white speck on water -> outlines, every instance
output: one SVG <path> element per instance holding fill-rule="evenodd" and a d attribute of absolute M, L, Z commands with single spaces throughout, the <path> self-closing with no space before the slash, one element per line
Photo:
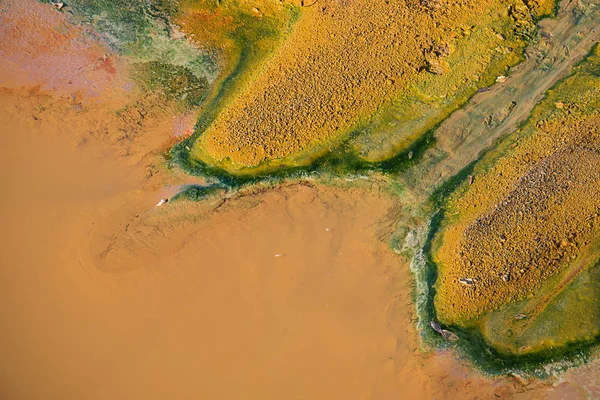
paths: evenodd
<path fill-rule="evenodd" d="M 275 254 L 274 257 L 280 257 L 283 255 L 281 254 Z"/>
<path fill-rule="evenodd" d="M 325 231 L 329 232 L 329 228 L 325 228 Z"/>

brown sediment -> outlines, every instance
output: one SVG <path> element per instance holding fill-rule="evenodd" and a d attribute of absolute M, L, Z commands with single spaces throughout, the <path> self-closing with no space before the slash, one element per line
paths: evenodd
<path fill-rule="evenodd" d="M 172 115 L 176 110 L 150 94 L 137 99 L 122 93 L 99 98 L 60 96 L 38 88 L 0 91 L 0 124 L 3 140 L 0 150 L 0 183 L 9 195 L 0 196 L 0 218 L 4 223 L 0 238 L 0 308 L 2 365 L 0 369 L 0 393 L 10 399 L 50 398 L 147 399 L 172 397 L 273 399 L 290 398 L 457 398 L 532 397 L 550 389 L 506 378 L 492 379 L 480 376 L 455 360 L 453 353 L 421 353 L 414 320 L 409 271 L 403 260 L 389 252 L 386 241 L 399 213 L 396 202 L 370 181 L 366 187 L 332 188 L 309 182 L 293 183 L 195 203 L 174 202 L 159 208 L 154 206 L 170 185 L 185 183 L 184 178 L 164 168 L 163 152 L 175 138 L 188 133 L 193 120 L 189 114 Z M 27 75 L 27 79 L 42 87 L 49 77 Z"/>
<path fill-rule="evenodd" d="M 494 2 L 413 2 L 356 1 L 348 2 L 324 1 L 313 7 L 303 8 L 293 31 L 255 78 L 221 113 L 214 123 L 201 135 L 194 147 L 192 157 L 222 164 L 231 169 L 257 165 L 263 161 L 293 156 L 318 147 L 343 134 L 396 97 L 427 70 L 434 74 L 445 73 L 446 58 L 452 51 L 457 38 L 470 34 L 472 29 L 488 29 L 480 25 L 479 13 L 492 9 L 499 14 L 498 19 L 505 18 L 524 29 L 526 23 L 532 30 L 533 24 L 529 10 L 521 3 L 500 6 Z M 451 74 L 455 88 L 474 78 L 472 69 L 457 77 Z M 476 69 L 491 62 L 492 54 L 485 53 L 478 61 Z M 490 34 L 489 41 L 499 45 L 503 39 Z M 449 86 L 446 95 L 453 93 Z"/>
<path fill-rule="evenodd" d="M 386 238 L 397 215 L 396 202 L 374 186 L 367 189 L 326 188 L 313 183 L 270 188 L 225 200 L 217 198 L 201 203 L 174 202 L 160 208 L 154 207 L 169 186 L 184 183 L 183 178 L 165 169 L 162 154 L 174 138 L 189 131 L 190 115 L 171 115 L 175 111 L 152 95 L 128 99 L 124 108 L 121 94 L 94 99 L 66 96 L 42 90 L 47 76 L 27 75 L 37 87 L 0 90 L 0 119 L 3 141 L 0 151 L 0 183 L 7 193 L 0 197 L 0 218 L 4 224 L 0 239 L 0 317 L 3 327 L 0 343 L 4 361 L 0 370 L 0 391 L 6 398 L 121 399 L 180 397 L 213 398 L 327 398 L 453 397 L 508 395 L 525 389 L 508 379 L 493 383 L 456 362 L 451 354 L 421 354 L 410 299 L 410 276 L 407 265 L 387 249 Z"/>
<path fill-rule="evenodd" d="M 111 113 L 90 107 L 87 115 L 64 111 L 62 99 L 26 91 L 2 91 L 0 117 L 5 134 L 0 152 L 0 182 L 11 194 L 0 198 L 1 242 L 0 320 L 5 327 L 0 336 L 0 346 L 4 359 L 0 375 L 1 392 L 12 399 L 38 398 L 145 399 L 172 397 L 276 399 L 297 397 L 323 399 L 339 396 L 346 398 L 435 397 L 443 394 L 451 398 L 504 396 L 522 389 L 508 378 L 495 382 L 468 371 L 467 367 L 456 362 L 451 354 L 420 353 L 410 296 L 410 275 L 406 263 L 387 249 L 386 239 L 398 212 L 394 201 L 374 186 L 366 188 L 330 188 L 310 183 L 292 184 L 236 195 L 225 201 L 217 197 L 201 203 L 177 202 L 156 208 L 163 186 L 172 180 L 163 169 L 148 177 L 145 163 L 159 163 L 162 157 L 150 148 L 133 146 L 139 151 L 126 155 L 115 150 L 123 141 L 107 142 L 95 136 L 78 145 L 81 126 Z M 161 116 L 145 129 L 138 142 L 158 143 L 169 140 L 170 115 Z M 45 110 L 36 120 L 31 117 L 42 104 Z"/>
<path fill-rule="evenodd" d="M 125 61 L 110 50 L 108 46 L 101 42 L 93 31 L 84 27 L 74 25 L 68 22 L 65 14 L 41 2 L 7 0 L 0 3 L 0 64 L 2 70 L 0 77 L 0 86 L 7 88 L 17 88 L 24 85 L 41 84 L 43 89 L 76 96 L 78 92 L 87 97 L 93 96 L 98 101 L 103 94 L 110 95 L 114 102 L 117 96 L 123 96 L 130 84 L 124 71 Z"/>

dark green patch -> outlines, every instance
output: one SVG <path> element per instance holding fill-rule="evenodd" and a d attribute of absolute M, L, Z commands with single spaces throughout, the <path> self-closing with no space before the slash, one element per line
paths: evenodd
<path fill-rule="evenodd" d="M 437 234 L 442 230 L 448 200 L 450 196 L 465 187 L 468 176 L 472 174 L 476 167 L 484 171 L 492 165 L 482 165 L 483 161 L 492 151 L 496 151 L 498 145 L 508 147 L 510 139 L 508 136 L 503 136 L 497 143 L 454 176 L 441 185 L 430 197 L 430 201 L 438 210 L 431 219 L 428 235 L 421 251 L 425 261 L 417 273 L 417 281 L 426 287 L 422 292 L 422 298 L 417 299 L 419 315 L 423 323 L 423 338 L 436 347 L 449 347 L 454 345 L 458 352 L 472 360 L 484 372 L 495 375 L 518 372 L 540 377 L 546 377 L 550 372 L 545 368 L 548 364 L 561 361 L 560 369 L 587 362 L 597 350 L 600 340 L 600 334 L 594 337 L 573 342 L 565 346 L 520 355 L 503 353 L 495 349 L 488 343 L 477 328 L 468 328 L 451 325 L 442 325 L 443 329 L 451 330 L 461 339 L 453 344 L 442 339 L 440 335 L 428 325 L 430 321 L 437 321 L 434 299 L 436 294 L 435 285 L 438 275 L 437 266 L 433 260 L 433 244 Z M 568 82 L 577 74 L 589 74 L 591 69 L 596 68 L 598 64 L 597 56 L 598 44 L 588 54 L 573 70 L 569 76 L 554 84 L 550 90 L 559 90 L 562 84 Z M 532 124 L 542 115 L 537 106 L 528 119 L 522 122 L 517 130 L 524 128 Z"/>
<path fill-rule="evenodd" d="M 111 44 L 119 50 L 126 51 L 137 45 L 144 45 L 149 39 L 150 29 L 154 27 L 153 19 L 158 16 L 162 21 L 169 16 L 165 12 L 174 7 L 173 1 L 150 0 L 146 1 L 132 0 L 70 0 L 68 4 L 70 12 L 94 26 L 94 28 L 108 36 Z M 162 26 L 163 33 L 168 34 L 167 26 Z"/>
<path fill-rule="evenodd" d="M 200 106 L 205 98 L 208 88 L 208 81 L 202 77 L 197 77 L 186 67 L 175 65 L 167 64 L 157 61 L 149 61 L 151 62 L 138 63 L 134 64 L 132 76 L 140 85 L 146 91 L 158 92 L 163 95 L 167 100 L 176 101 L 180 101 L 189 107 Z"/>
<path fill-rule="evenodd" d="M 232 174 L 221 168 L 215 167 L 198 160 L 192 159 L 189 155 L 191 146 L 202 130 L 197 127 L 195 134 L 174 146 L 170 153 L 172 165 L 177 165 L 189 174 L 211 178 L 220 184 L 231 188 L 235 188 L 265 180 L 298 178 L 316 174 L 327 174 L 337 176 L 346 176 L 363 173 L 378 172 L 396 174 L 416 164 L 427 149 L 433 146 L 435 142 L 433 134 L 435 128 L 418 140 L 408 149 L 387 160 L 376 162 L 368 162 L 357 155 L 351 147 L 348 140 L 339 145 L 307 166 L 281 166 L 277 169 L 262 173 L 243 175 Z"/>
<path fill-rule="evenodd" d="M 180 200 L 184 199 L 194 201 L 198 201 L 202 200 L 211 195 L 224 190 L 224 188 L 216 185 L 205 186 L 199 185 L 187 185 L 170 200 L 173 201 Z"/>

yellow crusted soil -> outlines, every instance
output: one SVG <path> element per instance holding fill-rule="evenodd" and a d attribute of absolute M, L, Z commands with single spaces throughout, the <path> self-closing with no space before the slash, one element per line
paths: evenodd
<path fill-rule="evenodd" d="M 220 81 L 229 76 L 240 63 L 244 46 L 250 48 L 252 55 L 247 57 L 252 64 L 256 64 L 275 48 L 288 30 L 291 24 L 296 6 L 294 1 L 264 0 L 181 0 L 175 22 L 182 31 L 197 45 L 216 55 L 220 62 Z M 217 83 L 216 92 L 220 89 Z"/>
<path fill-rule="evenodd" d="M 556 3 L 554 0 L 525 0 L 525 4 L 531 9 L 535 10 L 537 16 L 548 16 L 553 14 Z"/>
<path fill-rule="evenodd" d="M 315 148 L 343 135 L 392 99 L 400 95 L 406 84 L 425 74 L 439 75 L 448 73 L 447 57 L 453 52 L 456 39 L 480 27 L 480 14 L 493 11 L 513 22 L 511 29 L 531 29 L 533 24 L 531 11 L 519 0 L 501 4 L 494 0 L 475 1 L 411 0 L 407 1 L 357 0 L 351 1 L 318 1 L 314 6 L 301 8 L 301 15 L 292 32 L 257 76 L 221 113 L 195 144 L 192 157 L 206 161 L 226 164 L 231 169 L 256 165 L 267 160 L 288 158 Z M 501 42 L 504 38 L 499 32 L 494 40 Z M 465 83 L 455 82 L 455 88 Z M 489 53 L 496 52 L 492 46 Z"/>
<path fill-rule="evenodd" d="M 196 44 L 217 52 L 228 61 L 237 56 L 236 49 L 240 45 L 235 40 L 258 30 L 284 30 L 290 22 L 290 7 L 294 5 L 293 1 L 265 0 L 225 0 L 221 1 L 207 0 L 181 0 L 176 22 L 181 28 Z M 258 46 L 263 46 L 260 41 L 270 39 L 264 36 L 256 35 L 252 44 Z"/>
<path fill-rule="evenodd" d="M 598 111 L 598 96 L 600 92 L 600 77 L 582 72 L 561 84 L 534 112 L 533 118 L 522 131 L 524 138 L 511 144 L 505 142 L 498 151 L 508 153 L 494 162 L 493 155 L 482 161 L 478 167 L 473 184 L 457 192 L 449 201 L 446 226 L 441 235 L 441 243 L 434 256 L 440 269 L 435 304 L 440 320 L 449 323 L 465 323 L 505 304 L 532 296 L 545 280 L 563 270 L 600 234 L 600 133 L 600 115 Z M 460 278 L 474 279 L 474 284 L 460 284 Z M 596 63 L 598 57 L 592 56 Z"/>

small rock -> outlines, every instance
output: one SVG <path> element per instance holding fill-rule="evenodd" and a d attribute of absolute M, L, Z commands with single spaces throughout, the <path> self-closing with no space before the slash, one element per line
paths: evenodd
<path fill-rule="evenodd" d="M 503 75 L 496 77 L 496 82 L 499 83 L 503 83 L 507 81 L 508 79 L 509 78 Z"/>
<path fill-rule="evenodd" d="M 526 318 L 527 316 L 524 314 L 515 314 L 514 318 L 518 320 L 522 320 Z"/>
<path fill-rule="evenodd" d="M 446 73 L 447 69 L 447 63 L 442 62 L 434 60 L 432 60 L 427 63 L 426 70 L 431 73 L 435 75 L 442 75 Z"/>
<path fill-rule="evenodd" d="M 421 6 L 428 8 L 430 10 L 437 10 L 441 8 L 441 5 L 439 0 L 421 0 L 420 2 Z"/>
<path fill-rule="evenodd" d="M 457 335 L 452 332 L 448 330 L 442 330 L 442 332 L 441 334 L 443 338 L 449 341 L 456 341 L 460 338 Z"/>
<path fill-rule="evenodd" d="M 436 44 L 438 45 L 434 45 L 432 50 L 436 55 L 440 57 L 447 56 L 450 54 L 450 47 L 446 44 Z"/>
<path fill-rule="evenodd" d="M 156 205 L 156 207 L 159 207 L 167 203 L 168 203 L 169 199 L 168 198 L 164 198 L 160 200 Z"/>
<path fill-rule="evenodd" d="M 436 332 L 440 333 L 442 332 L 442 328 L 440 327 L 439 323 L 435 322 L 436 321 L 432 321 L 431 320 L 430 325 Z"/>
<path fill-rule="evenodd" d="M 459 281 L 462 284 L 469 286 L 473 286 L 475 283 L 475 279 L 471 278 L 460 278 Z"/>
<path fill-rule="evenodd" d="M 430 324 L 431 327 L 445 339 L 449 341 L 455 341 L 459 339 L 457 335 L 452 332 L 448 330 L 442 329 L 438 322 L 434 322 L 436 321 L 431 321 Z"/>

